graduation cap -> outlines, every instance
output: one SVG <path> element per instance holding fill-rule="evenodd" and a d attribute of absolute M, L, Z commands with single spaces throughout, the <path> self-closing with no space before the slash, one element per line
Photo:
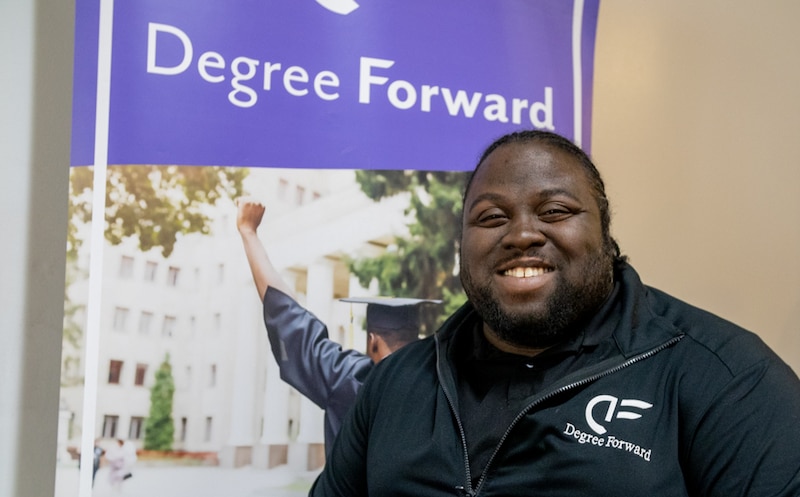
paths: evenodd
<path fill-rule="evenodd" d="M 366 327 L 368 332 L 381 333 L 389 333 L 399 331 L 413 331 L 417 334 L 420 326 L 419 319 L 419 311 L 421 306 L 425 304 L 441 304 L 441 300 L 388 297 L 351 297 L 339 299 L 344 302 L 361 303 L 367 304 Z"/>

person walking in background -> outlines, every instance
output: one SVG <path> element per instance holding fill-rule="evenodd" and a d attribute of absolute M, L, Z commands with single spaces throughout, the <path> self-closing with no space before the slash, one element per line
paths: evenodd
<path fill-rule="evenodd" d="M 263 315 L 272 352 L 280 370 L 281 378 L 325 411 L 325 447 L 327 456 L 344 417 L 354 402 L 359 388 L 375 364 L 405 345 L 419 338 L 419 306 L 428 303 L 440 303 L 440 301 L 402 298 L 352 298 L 343 300 L 367 304 L 366 329 L 367 333 L 366 354 L 353 350 L 345 350 L 336 342 L 330 339 L 326 325 L 310 312 L 298 303 L 292 291 L 272 263 L 264 246 L 256 233 L 265 212 L 264 205 L 253 199 L 244 197 L 236 200 L 238 210 L 236 223 L 259 297 L 263 305 Z"/>
<path fill-rule="evenodd" d="M 99 446 L 97 438 L 94 443 L 93 452 L 93 463 L 92 484 L 94 485 L 95 478 L 98 470 L 100 466 L 102 456 L 105 454 L 105 450 Z"/>
<path fill-rule="evenodd" d="M 133 476 L 133 469 L 138 459 L 135 444 L 131 441 L 127 440 L 124 441 L 122 446 L 125 460 L 125 468 L 126 472 L 123 476 L 123 480 L 127 480 Z"/>
<path fill-rule="evenodd" d="M 125 442 L 121 439 L 117 439 L 112 447 L 107 450 L 105 456 L 109 466 L 109 481 L 113 490 L 119 490 L 126 474 L 127 474 L 125 452 L 123 447 Z"/>
<path fill-rule="evenodd" d="M 106 452 L 106 459 L 109 465 L 109 481 L 113 489 L 117 491 L 121 490 L 122 483 L 126 480 L 132 477 L 132 470 L 134 465 L 137 460 L 136 450 L 132 443 L 121 439 L 117 439 L 114 446 Z"/>

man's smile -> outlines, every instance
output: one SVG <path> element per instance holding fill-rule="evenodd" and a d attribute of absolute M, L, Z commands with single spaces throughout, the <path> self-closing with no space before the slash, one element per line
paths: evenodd
<path fill-rule="evenodd" d="M 540 260 L 530 260 L 524 261 L 517 258 L 515 261 L 504 264 L 499 267 L 497 273 L 498 280 L 497 281 L 498 289 L 502 288 L 504 293 L 516 294 L 515 300 L 522 295 L 529 295 L 529 292 L 538 292 L 552 280 L 555 274 L 555 267 L 544 263 Z"/>
<path fill-rule="evenodd" d="M 515 267 L 503 271 L 502 274 L 504 276 L 509 276 L 517 278 L 528 278 L 540 276 L 553 271 L 552 269 L 540 267 Z"/>

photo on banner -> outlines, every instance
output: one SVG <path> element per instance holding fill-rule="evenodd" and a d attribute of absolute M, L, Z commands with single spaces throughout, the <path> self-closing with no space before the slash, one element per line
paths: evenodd
<path fill-rule="evenodd" d="M 425 336 L 464 300 L 456 273 L 462 188 L 482 149 L 500 135 L 518 129 L 551 129 L 590 149 L 591 89 L 598 1 L 485 2 L 466 8 L 456 1 L 391 4 L 362 1 L 184 2 L 78 0 L 68 256 L 56 496 L 111 495 L 122 488 L 129 495 L 305 495 L 325 461 L 323 411 L 282 380 L 266 334 L 262 306 L 237 227 L 237 200 L 248 196 L 264 205 L 258 236 L 283 280 L 343 348 L 366 352 L 365 306 L 342 302 L 342 298 L 375 295 L 443 300 L 423 317 Z"/>

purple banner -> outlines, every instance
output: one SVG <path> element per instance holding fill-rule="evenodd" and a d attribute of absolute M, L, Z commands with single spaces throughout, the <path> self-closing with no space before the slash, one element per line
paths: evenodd
<path fill-rule="evenodd" d="M 108 136 L 108 164 L 174 164 L 309 168 L 461 170 L 473 168 L 477 153 L 494 138 L 516 128 L 550 129 L 575 139 L 588 151 L 590 144 L 591 100 L 594 42 L 599 0 L 573 2 L 562 0 L 497 0 L 478 2 L 407 0 L 403 2 L 332 0 L 173 2 L 138 0 L 114 4 Z M 73 166 L 93 163 L 94 103 L 97 39 L 85 35 L 98 29 L 82 24 L 76 43 L 76 59 Z M 95 2 L 78 0 L 78 12 L 96 9 Z"/>

